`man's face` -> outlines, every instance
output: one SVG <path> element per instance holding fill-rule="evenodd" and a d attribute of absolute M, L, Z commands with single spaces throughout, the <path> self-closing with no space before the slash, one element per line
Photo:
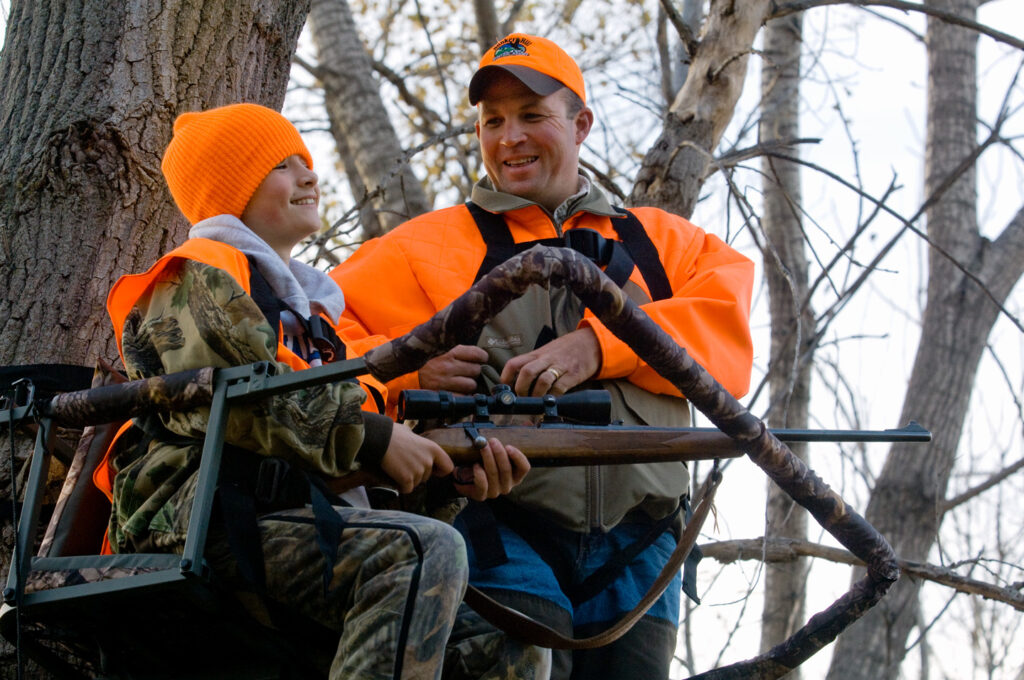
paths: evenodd
<path fill-rule="evenodd" d="M 578 185 L 578 149 L 589 132 L 594 116 L 586 107 L 570 117 L 566 90 L 562 89 L 546 96 L 537 95 L 510 74 L 500 72 L 491 78 L 478 105 L 478 119 L 475 126 L 484 166 L 496 189 L 531 200 L 551 211 L 576 192 Z"/>

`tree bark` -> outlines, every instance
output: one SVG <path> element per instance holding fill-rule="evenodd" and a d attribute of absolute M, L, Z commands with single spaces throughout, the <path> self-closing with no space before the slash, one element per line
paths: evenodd
<path fill-rule="evenodd" d="M 691 215 L 715 148 L 732 116 L 745 80 L 747 62 L 757 33 L 769 14 L 772 4 L 766 0 L 751 0 L 747 2 L 730 2 L 718 0 L 711 3 L 702 38 L 696 49 L 686 81 L 666 115 L 661 135 L 645 156 L 630 197 L 629 204 L 654 206 L 685 217 Z"/>
<path fill-rule="evenodd" d="M 901 559 L 924 562 L 937 537 L 947 488 L 979 362 L 1001 305 L 1024 271 L 1024 208 L 1019 212 L 994 243 L 980 235 L 977 223 L 975 173 L 972 166 L 926 211 L 928 236 L 932 243 L 928 258 L 928 298 L 923 319 L 921 337 L 900 419 L 918 420 L 933 430 L 933 443 L 926 454 L 908 445 L 893 445 L 866 509 L 866 518 L 889 539 Z M 931 196 L 974 150 L 976 135 L 976 33 L 929 17 L 927 36 L 929 72 L 925 194 Z M 828 677 L 847 680 L 898 676 L 909 632 L 917 624 L 920 581 L 902 578 L 881 603 L 839 639 Z M 925 4 L 973 18 L 978 0 L 933 0 Z"/>
<path fill-rule="evenodd" d="M 200 4 L 166 1 L 158 6 L 80 0 L 76 2 L 16 2 L 11 5 L 8 35 L 0 65 L 0 267 L 4 293 L 0 303 L 0 364 L 57 361 L 88 364 L 95 355 L 114 356 L 114 344 L 104 309 L 106 293 L 117 276 L 150 264 L 162 252 L 184 239 L 187 225 L 165 190 L 159 164 L 177 113 L 246 99 L 279 108 L 287 86 L 290 57 L 306 14 L 304 3 L 245 2 Z"/>
<path fill-rule="evenodd" d="M 122 3 L 91 0 L 14 0 L 10 6 L 6 40 L 0 60 L 0 290 L 0 365 L 57 362 L 91 365 L 97 356 L 115 358 L 116 348 L 104 305 L 108 290 L 119 275 L 144 270 L 161 254 L 185 239 L 188 224 L 171 200 L 160 171 L 160 159 L 172 133 L 173 119 L 181 112 L 248 100 L 280 109 L 286 91 L 291 57 L 308 10 L 308 3 L 244 0 L 228 3 L 197 3 L 169 0 L 158 3 Z M 11 548 L 10 516 L 3 514 L 0 573 L 6 574 Z M 0 456 L 0 503 L 10 503 L 9 456 Z M 0 665 L 2 677 L 15 677 L 10 655 Z"/>
<path fill-rule="evenodd" d="M 326 107 L 332 130 L 340 146 L 348 149 L 348 153 L 359 174 L 353 189 L 361 185 L 370 194 L 376 194 L 371 203 L 376 212 L 376 227 L 365 235 L 369 238 L 382 234 L 401 223 L 430 209 L 424 189 L 403 157 L 402 149 L 381 98 L 379 85 L 374 78 L 371 62 L 356 28 L 348 3 L 344 0 L 313 0 L 310 15 L 313 39 L 317 47 L 319 65 L 318 74 L 324 87 Z M 364 195 L 355 194 L 356 201 L 362 199 Z"/>
<path fill-rule="evenodd" d="M 807 428 L 810 395 L 811 353 L 810 340 L 813 336 L 814 320 L 808 300 L 809 265 L 805 252 L 801 214 L 798 207 L 802 202 L 799 165 L 767 155 L 762 158 L 764 206 L 761 224 L 765 232 L 764 273 L 768 285 L 771 322 L 771 343 L 769 365 L 769 386 L 771 405 L 767 420 L 771 427 Z M 799 138 L 800 60 L 802 45 L 802 13 L 766 23 L 764 37 L 761 94 L 760 142 L 767 143 Z M 791 564 L 770 563 L 766 564 L 760 652 L 765 652 L 797 630 L 804 623 L 805 587 L 809 560 L 799 556 Z M 766 538 L 805 539 L 807 530 L 807 515 L 787 493 L 768 481 Z M 802 460 L 807 461 L 806 445 L 793 444 L 790 448 Z M 791 676 L 799 677 L 798 669 Z M 798 155 L 798 149 L 788 153 Z"/>

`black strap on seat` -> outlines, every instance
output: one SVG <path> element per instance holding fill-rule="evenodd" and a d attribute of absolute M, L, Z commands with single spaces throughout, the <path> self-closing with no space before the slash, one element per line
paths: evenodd
<path fill-rule="evenodd" d="M 93 368 L 85 366 L 55 363 L 53 364 L 32 364 L 0 366 L 0 390 L 7 390 L 16 382 L 23 379 L 30 380 L 35 388 L 37 398 L 50 397 L 58 393 L 90 389 L 94 372 Z"/>
<path fill-rule="evenodd" d="M 508 557 L 503 544 L 491 506 L 487 502 L 471 500 L 459 514 L 461 519 L 465 522 L 469 543 L 473 546 L 475 561 L 479 569 L 489 569 L 507 563 Z"/>
<path fill-rule="evenodd" d="M 318 547 L 324 558 L 323 573 L 324 593 L 329 589 L 344 522 L 332 506 L 350 504 L 331 492 L 316 475 L 309 474 L 279 458 L 262 456 L 225 444 L 217 490 L 217 500 L 228 543 L 237 562 L 240 576 L 260 595 L 266 595 L 265 568 L 257 520 L 262 515 L 279 510 L 302 507 L 307 503 L 311 503 Z"/>
<path fill-rule="evenodd" d="M 676 510 L 665 517 L 649 525 L 643 536 L 627 546 L 615 552 L 609 560 L 582 581 L 572 585 L 566 593 L 575 607 L 589 600 L 604 590 L 645 550 L 651 545 L 674 524 L 679 513 L 679 506 Z"/>
<path fill-rule="evenodd" d="M 656 248 L 637 217 L 630 211 L 620 208 L 615 208 L 621 215 L 610 219 L 619 237 L 618 241 L 606 239 L 593 229 L 577 228 L 566 231 L 563 238 L 551 238 L 515 243 L 503 215 L 487 211 L 471 201 L 465 203 L 487 247 L 487 251 L 474 279 L 474 283 L 506 260 L 536 245 L 573 248 L 605 269 L 605 273 L 620 287 L 627 281 L 634 267 L 638 268 L 650 292 L 652 300 L 666 299 L 672 296 L 672 289 Z"/>

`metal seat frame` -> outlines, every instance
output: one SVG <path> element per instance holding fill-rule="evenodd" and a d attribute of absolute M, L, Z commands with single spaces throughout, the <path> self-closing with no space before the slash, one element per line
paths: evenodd
<path fill-rule="evenodd" d="M 60 418 L 40 414 L 32 385 L 28 383 L 23 403 L 0 411 L 0 428 L 35 419 L 39 424 L 16 537 L 16 546 L 0 612 L 0 634 L 18 645 L 43 666 L 67 675 L 71 670 L 32 638 L 32 631 L 49 628 L 82 633 L 99 646 L 103 664 L 119 677 L 137 678 L 184 677 L 303 677 L 289 663 L 302 664 L 304 655 L 291 648 L 277 631 L 258 624 L 212 578 L 203 555 L 214 503 L 228 412 L 232 405 L 329 382 L 351 379 L 367 371 L 362 359 L 352 359 L 295 373 L 273 375 L 268 361 L 214 371 L 213 391 L 190 522 L 182 554 L 150 553 L 104 555 L 38 556 L 33 554 L 39 534 L 39 522 L 52 454 L 54 432 Z M 134 570 L 138 573 L 26 592 L 28 577 L 79 570 Z M 198 644 L 215 642 L 210 651 L 223 650 L 219 660 L 197 661 L 195 650 L 185 650 L 180 664 L 173 662 L 175 655 L 159 657 L 155 664 L 149 647 L 165 650 L 172 644 Z M 89 475 L 77 483 L 92 483 Z"/>

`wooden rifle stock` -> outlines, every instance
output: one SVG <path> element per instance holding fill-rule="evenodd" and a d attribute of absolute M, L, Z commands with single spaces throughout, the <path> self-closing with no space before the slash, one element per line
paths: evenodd
<path fill-rule="evenodd" d="M 680 461 L 738 457 L 746 453 L 739 442 L 714 428 L 682 428 L 612 425 L 602 426 L 565 424 L 561 423 L 536 426 L 498 426 L 491 424 L 464 423 L 425 431 L 421 435 L 438 443 L 457 465 L 470 465 L 479 460 L 478 448 L 482 446 L 485 437 L 497 437 L 503 444 L 515 446 L 524 452 L 534 467 L 642 463 Z M 771 430 L 783 442 L 928 442 L 931 437 L 931 433 L 914 421 L 902 428 L 876 431 L 854 430 Z"/>

